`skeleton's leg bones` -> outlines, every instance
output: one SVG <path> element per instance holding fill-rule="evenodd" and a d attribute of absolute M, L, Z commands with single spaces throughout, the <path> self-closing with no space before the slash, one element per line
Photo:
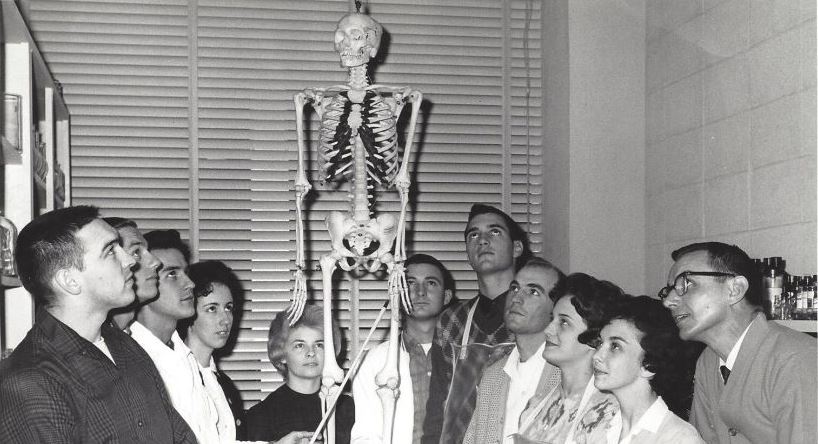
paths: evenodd
<path fill-rule="evenodd" d="M 343 370 L 337 365 L 335 348 L 333 340 L 332 317 L 332 277 L 337 265 L 338 256 L 331 253 L 320 258 L 322 277 L 322 287 L 324 302 L 323 308 L 324 318 L 324 364 L 322 372 L 322 384 L 321 393 L 325 401 L 323 405 L 332 405 L 333 397 L 338 396 L 340 389 L 338 385 L 344 376 Z M 335 443 L 335 420 L 333 412 L 327 423 L 326 429 L 327 443 Z"/>
<path fill-rule="evenodd" d="M 399 295 L 390 285 L 389 294 L 391 305 L 390 332 L 386 362 L 380 372 L 376 375 L 375 382 L 378 387 L 377 392 L 382 405 L 383 417 L 383 443 L 390 444 L 391 442 L 396 401 L 400 394 L 399 392 L 400 378 L 398 365 L 400 312 Z M 396 266 L 403 267 L 391 260 L 387 265 L 390 271 L 390 282 Z"/>

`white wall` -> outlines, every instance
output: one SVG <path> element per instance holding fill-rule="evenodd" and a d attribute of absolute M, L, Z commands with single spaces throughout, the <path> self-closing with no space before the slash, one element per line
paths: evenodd
<path fill-rule="evenodd" d="M 792 274 L 816 274 L 816 2 L 812 0 L 662 0 L 591 2 L 556 0 L 544 4 L 544 198 L 545 256 L 569 271 L 585 271 L 620 284 L 630 292 L 652 294 L 664 284 L 672 250 L 691 242 L 715 240 L 738 244 L 754 257 L 783 256 Z"/>
<path fill-rule="evenodd" d="M 816 273 L 816 6 L 815 0 L 740 0 L 718 1 L 680 0 L 648 0 L 647 5 L 647 233 L 647 287 L 651 292 L 662 286 L 671 262 L 670 252 L 683 245 L 700 240 L 716 240 L 738 244 L 754 257 L 783 256 L 792 275 Z"/>
<path fill-rule="evenodd" d="M 545 133 L 544 162 L 547 166 L 544 184 L 545 206 L 545 256 L 571 272 L 581 271 L 613 281 L 631 293 L 643 293 L 645 284 L 645 129 L 645 63 L 645 9 L 643 0 L 602 2 L 548 1 L 544 10 L 545 79 Z"/>

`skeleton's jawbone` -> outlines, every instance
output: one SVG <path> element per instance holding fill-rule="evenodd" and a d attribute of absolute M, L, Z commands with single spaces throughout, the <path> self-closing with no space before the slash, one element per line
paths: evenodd
<path fill-rule="evenodd" d="M 340 60 L 340 66 L 346 68 L 351 68 L 361 66 L 368 62 L 368 57 L 362 56 L 342 56 Z"/>

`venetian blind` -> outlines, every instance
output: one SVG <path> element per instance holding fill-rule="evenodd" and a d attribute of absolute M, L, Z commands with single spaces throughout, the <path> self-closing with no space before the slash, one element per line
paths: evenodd
<path fill-rule="evenodd" d="M 305 88 L 336 85 L 347 80 L 332 46 L 335 23 L 348 9 L 348 1 L 218 0 L 138 2 L 105 0 L 48 1 L 27 1 L 32 30 L 56 78 L 63 83 L 72 118 L 72 163 L 74 202 L 100 205 L 106 214 L 135 218 L 142 229 L 177 228 L 192 240 L 200 259 L 224 259 L 239 275 L 247 292 L 237 345 L 220 363 L 242 390 L 248 407 L 276 388 L 282 381 L 265 357 L 268 322 L 289 304 L 294 247 L 294 211 L 292 183 L 296 166 L 295 117 L 292 95 Z M 414 87 L 425 94 L 410 171 L 413 184 L 407 229 L 409 252 L 433 253 L 453 271 L 460 297 L 471 297 L 477 292 L 473 274 L 465 259 L 462 232 L 471 203 L 482 202 L 504 207 L 531 232 L 535 251 L 541 243 L 541 94 L 540 3 L 533 1 L 383 0 L 370 3 L 370 13 L 387 30 L 373 79 L 379 84 Z M 329 210 L 347 210 L 346 184 L 321 184 L 316 174 L 316 153 L 307 154 L 314 191 L 306 205 L 310 298 L 321 300 L 318 259 L 330 249 L 323 220 Z M 360 334 L 350 331 L 348 291 L 350 284 L 339 270 L 336 275 L 336 317 L 348 340 L 365 335 L 385 297 L 385 281 L 368 276 L 360 281 Z M 398 211 L 395 191 L 380 189 L 377 198 L 377 212 Z M 313 113 L 308 137 L 314 150 L 318 124 Z M 377 340 L 383 340 L 386 323 L 382 323 Z"/>

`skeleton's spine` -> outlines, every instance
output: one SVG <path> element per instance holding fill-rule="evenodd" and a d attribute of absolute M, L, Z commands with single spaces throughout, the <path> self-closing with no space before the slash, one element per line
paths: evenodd
<path fill-rule="evenodd" d="M 353 192 L 353 211 L 356 222 L 363 225 L 369 221 L 369 204 L 367 196 L 367 175 L 365 149 L 360 139 L 356 137 L 354 151 L 354 169 Z"/>

